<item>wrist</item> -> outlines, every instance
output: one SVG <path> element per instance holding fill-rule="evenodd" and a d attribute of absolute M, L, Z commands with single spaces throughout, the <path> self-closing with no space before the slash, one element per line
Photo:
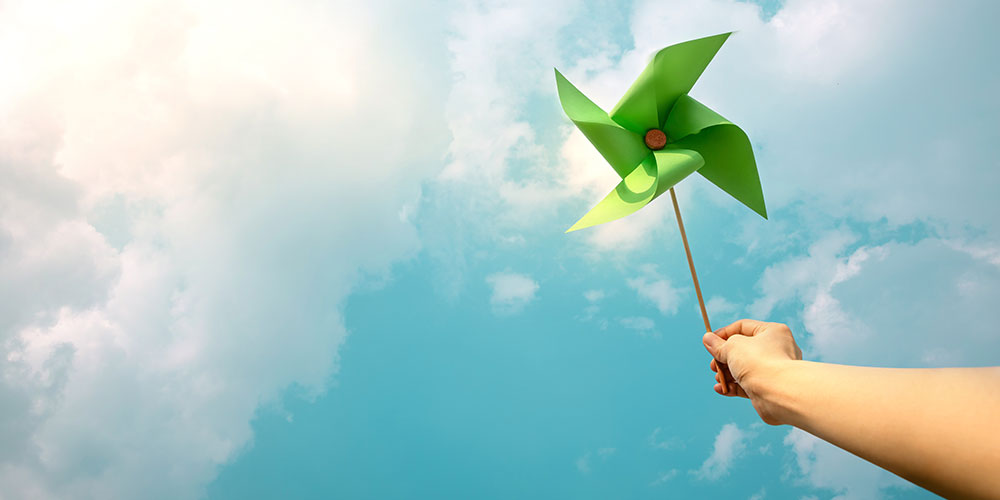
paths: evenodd
<path fill-rule="evenodd" d="M 763 420 L 770 425 L 795 425 L 799 396 L 798 385 L 802 378 L 801 373 L 806 361 L 786 359 L 769 364 L 757 381 L 754 390 L 757 401 L 754 401 L 754 405 Z"/>

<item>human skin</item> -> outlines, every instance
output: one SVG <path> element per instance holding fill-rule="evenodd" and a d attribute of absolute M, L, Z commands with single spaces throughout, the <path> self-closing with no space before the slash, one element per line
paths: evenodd
<path fill-rule="evenodd" d="M 967 499 L 1000 499 L 1000 433 L 995 429 L 1000 420 L 1000 367 L 973 368 L 900 369 L 852 366 L 804 361 L 790 329 L 784 324 L 741 320 L 704 336 L 703 343 L 713 358 L 709 367 L 716 373 L 714 391 L 725 396 L 748 398 L 763 421 L 772 425 L 793 425 L 946 498 Z M 729 391 L 723 395 L 721 376 L 728 382 Z"/>

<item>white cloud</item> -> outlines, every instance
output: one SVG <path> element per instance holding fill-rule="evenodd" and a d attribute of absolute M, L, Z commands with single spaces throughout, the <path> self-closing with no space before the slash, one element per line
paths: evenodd
<path fill-rule="evenodd" d="M 762 500 L 767 497 L 766 496 L 766 491 L 763 487 L 760 490 L 748 497 L 748 500 Z"/>
<path fill-rule="evenodd" d="M 597 316 L 601 309 L 600 302 L 606 298 L 607 294 L 604 290 L 592 289 L 583 293 L 584 297 L 588 304 L 584 309 L 583 314 L 576 319 L 587 322 L 592 321 L 597 321 L 602 330 L 607 329 L 608 321 L 606 318 L 598 318 Z"/>
<path fill-rule="evenodd" d="M 585 291 L 584 296 L 587 301 L 593 304 L 598 302 L 602 300 L 606 295 L 604 291 L 597 289 Z"/>
<path fill-rule="evenodd" d="M 677 476 L 679 472 L 678 469 L 671 469 L 664 472 L 657 476 L 650 484 L 650 486 L 658 486 L 668 482 Z"/>
<path fill-rule="evenodd" d="M 974 243 L 958 240 L 949 240 L 944 243 L 957 250 L 960 250 L 967 253 L 974 258 L 988 262 L 995 266 L 1000 267 L 1000 244 L 994 245 L 985 245 L 978 243 Z"/>
<path fill-rule="evenodd" d="M 339 314 L 344 298 L 361 283 L 386 276 L 390 265 L 420 248 L 413 227 L 400 215 L 419 198 L 419 182 L 432 176 L 446 141 L 443 130 L 441 83 L 423 66 L 441 55 L 425 46 L 433 22 L 398 27 L 398 5 L 391 14 L 341 5 L 126 2 L 108 0 L 78 6 L 6 1 L 0 9 L 0 56 L 5 68 L 0 90 L 0 274 L 0 350 L 5 361 L 0 371 L 0 491 L 17 498 L 197 498 L 218 469 L 252 444 L 251 420 L 260 406 L 272 403 L 289 387 L 308 397 L 323 391 L 337 368 L 337 352 L 346 334 Z M 405 45 L 384 34 L 397 30 Z M 104 218 L 109 211 L 120 218 L 114 225 Z"/>
<path fill-rule="evenodd" d="M 712 321 L 713 325 L 722 326 L 728 324 L 737 319 L 737 315 L 741 310 L 740 306 L 721 296 L 711 296 L 706 302 L 706 309 Z M 696 303 L 694 312 L 700 315 L 700 309 Z"/>
<path fill-rule="evenodd" d="M 894 475 L 801 430 L 794 429 L 784 438 L 784 443 L 794 451 L 798 471 L 809 485 L 816 488 L 831 490 L 836 494 L 835 500 L 862 500 L 887 498 L 886 491 L 891 488 L 914 488 L 911 484 Z"/>
<path fill-rule="evenodd" d="M 749 307 L 750 314 L 757 317 L 767 317 L 776 306 L 807 294 L 815 293 L 815 288 L 822 282 L 833 282 L 837 275 L 848 274 L 858 266 L 847 266 L 839 261 L 838 256 L 857 241 L 858 236 L 845 230 L 828 231 L 810 246 L 805 256 L 790 258 L 768 267 L 757 284 L 757 288 L 762 291 L 762 296 L 752 303 Z M 866 252 L 858 255 L 868 256 Z"/>
<path fill-rule="evenodd" d="M 639 331 L 648 331 L 655 328 L 655 323 L 651 318 L 639 316 L 641 317 L 627 317 L 619 319 L 622 326 Z"/>
<path fill-rule="evenodd" d="M 775 306 L 785 303 L 802 302 L 801 319 L 805 332 L 796 332 L 804 339 L 808 355 L 832 362 L 889 366 L 935 366 L 988 364 L 994 361 L 988 354 L 1000 350 L 1000 338 L 980 326 L 1000 322 L 1000 314 L 992 305 L 1000 294 L 1000 269 L 991 262 L 989 255 L 965 252 L 950 242 L 929 238 L 913 243 L 889 243 L 877 246 L 851 249 L 853 238 L 838 233 L 823 238 L 803 257 L 793 257 L 768 268 L 757 285 L 763 294 L 750 308 L 758 317 L 768 317 Z"/>
<path fill-rule="evenodd" d="M 448 125 L 453 138 L 449 149 L 450 160 L 442 174 L 442 180 L 464 186 L 468 183 L 477 184 L 477 202 L 488 204 L 495 209 L 487 211 L 501 224 L 536 216 L 538 208 L 554 203 L 551 181 L 563 176 L 554 168 L 532 168 L 528 177 L 516 179 L 510 174 L 515 164 L 549 167 L 545 150 L 523 112 L 527 99 L 535 92 L 552 85 L 550 61 L 559 48 L 552 37 L 538 37 L 538 33 L 553 33 L 571 21 L 577 8 L 575 2 L 561 1 L 543 4 L 528 2 L 488 2 L 483 5 L 465 5 L 452 16 L 453 35 L 447 44 L 451 55 L 451 69 L 455 78 L 447 104 Z"/>
<path fill-rule="evenodd" d="M 655 321 L 650 318 L 641 316 L 619 318 L 619 324 L 623 327 L 634 331 L 642 337 L 656 338 L 657 339 L 661 337 L 661 334 L 655 330 Z"/>
<path fill-rule="evenodd" d="M 684 442 L 675 437 L 669 438 L 661 438 L 662 429 L 657 426 L 647 438 L 648 445 L 654 449 L 669 450 L 673 450 L 686 448 Z"/>
<path fill-rule="evenodd" d="M 583 455 L 577 458 L 575 462 L 576 469 L 582 474 L 588 474 L 591 472 L 590 459 L 592 453 L 588 452 Z"/>
<path fill-rule="evenodd" d="M 593 461 L 592 458 L 595 453 L 588 451 L 576 459 L 575 465 L 579 473 L 586 475 L 592 472 Z M 597 450 L 596 455 L 600 460 L 602 462 L 606 461 L 616 453 L 616 448 L 612 447 L 604 447 Z"/>
<path fill-rule="evenodd" d="M 653 304 L 661 314 L 668 316 L 676 314 L 681 298 L 681 289 L 675 288 L 669 280 L 657 276 L 653 268 L 646 266 L 640 271 L 645 275 L 627 280 L 628 286 L 636 291 L 639 298 Z"/>
<path fill-rule="evenodd" d="M 712 453 L 703 463 L 699 469 L 691 472 L 699 479 L 712 480 L 717 480 L 727 475 L 735 459 L 741 456 L 746 449 L 749 434 L 734 423 L 728 423 L 723 426 L 715 439 Z"/>
<path fill-rule="evenodd" d="M 492 288 L 490 302 L 496 314 L 514 314 L 519 312 L 534 299 L 539 286 L 531 277 L 523 274 L 509 272 L 493 273 L 485 279 Z"/>

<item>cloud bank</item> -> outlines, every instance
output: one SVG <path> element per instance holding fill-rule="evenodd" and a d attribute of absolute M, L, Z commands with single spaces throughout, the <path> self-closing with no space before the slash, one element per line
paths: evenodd
<path fill-rule="evenodd" d="M 0 381 L 0 491 L 17 498 L 196 498 L 220 467 L 252 443 L 250 422 L 258 408 L 289 388 L 307 396 L 322 392 L 337 367 L 337 352 L 346 335 L 339 309 L 347 294 L 362 283 L 385 276 L 391 264 L 414 254 L 420 244 L 406 214 L 419 197 L 420 180 L 433 176 L 447 138 L 439 111 L 447 86 L 423 68 L 444 54 L 427 34 L 441 31 L 432 21 L 412 27 L 405 7 L 382 11 L 340 4 L 229 2 L 102 1 L 54 7 L 36 2 L 5 2 L 0 8 L 0 56 L 5 74 L 0 89 L 0 243 L 0 349 L 5 360 Z M 402 45 L 383 35 L 387 27 L 414 41 Z"/>

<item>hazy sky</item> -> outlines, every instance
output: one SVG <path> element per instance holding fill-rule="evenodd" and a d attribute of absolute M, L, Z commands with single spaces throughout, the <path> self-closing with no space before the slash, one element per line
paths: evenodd
<path fill-rule="evenodd" d="M 1000 316 L 1000 155 L 998 43 L 991 37 L 1000 7 L 995 1 L 708 1 L 400 3 L 104 0 L 85 2 L 14 1 L 0 5 L 0 498 L 681 498 L 816 499 L 935 498 L 798 430 L 763 425 L 746 401 L 717 397 L 701 340 L 701 322 L 670 204 L 661 199 L 627 219 L 567 235 L 562 233 L 610 190 L 618 176 L 560 111 L 553 67 L 609 110 L 659 47 L 734 30 L 691 94 L 746 130 L 753 143 L 770 218 L 767 222 L 695 174 L 676 188 L 714 325 L 747 316 L 789 323 L 809 359 L 881 366 L 997 365 Z"/>

